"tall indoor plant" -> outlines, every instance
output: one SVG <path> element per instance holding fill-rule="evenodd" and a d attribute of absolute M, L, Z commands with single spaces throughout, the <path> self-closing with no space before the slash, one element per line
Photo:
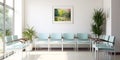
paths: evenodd
<path fill-rule="evenodd" d="M 106 18 L 105 16 L 105 12 L 104 14 L 103 9 L 95 9 L 94 12 L 92 19 L 93 17 L 92 21 L 93 19 L 92 29 L 93 35 L 94 33 L 96 37 L 99 38 L 99 37 L 103 32 L 103 27 L 102 27 Z"/>
<path fill-rule="evenodd" d="M 32 41 L 33 37 L 37 36 L 36 35 L 35 32 L 34 27 L 29 27 L 29 26 L 26 28 L 25 29 L 23 32 L 23 37 L 27 39 L 28 40 Z"/>

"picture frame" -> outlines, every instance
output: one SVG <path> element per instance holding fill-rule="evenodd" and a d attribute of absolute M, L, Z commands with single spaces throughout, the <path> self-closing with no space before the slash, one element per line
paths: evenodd
<path fill-rule="evenodd" d="M 73 23 L 73 7 L 71 6 L 54 6 L 53 9 L 53 23 Z"/>

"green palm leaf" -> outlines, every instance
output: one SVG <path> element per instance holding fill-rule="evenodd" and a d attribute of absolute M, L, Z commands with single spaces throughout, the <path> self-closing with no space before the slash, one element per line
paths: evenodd
<path fill-rule="evenodd" d="M 94 10 L 93 21 L 94 21 L 92 25 L 92 32 L 99 37 L 103 32 L 102 26 L 104 23 L 105 18 L 106 20 L 105 14 L 104 14 L 102 9 L 96 9 Z"/>

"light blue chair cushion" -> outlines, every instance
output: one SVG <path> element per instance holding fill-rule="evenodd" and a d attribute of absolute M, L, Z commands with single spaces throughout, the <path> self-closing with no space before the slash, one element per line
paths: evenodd
<path fill-rule="evenodd" d="M 104 44 L 100 45 L 102 44 L 97 44 L 95 48 L 97 48 L 99 50 L 114 50 L 114 48 L 110 46 Z"/>
<path fill-rule="evenodd" d="M 109 37 L 111 36 L 107 35 L 104 35 L 104 40 L 109 40 Z"/>
<path fill-rule="evenodd" d="M 50 40 L 50 44 L 61 44 L 62 42 L 62 40 Z"/>
<path fill-rule="evenodd" d="M 107 43 L 111 46 L 113 46 L 115 43 L 115 37 L 114 36 L 110 36 L 109 38 L 109 42 L 111 43 Z"/>
<path fill-rule="evenodd" d="M 12 40 L 17 40 L 18 38 L 18 36 L 17 35 L 13 35 L 12 38 Z"/>
<path fill-rule="evenodd" d="M 12 41 L 12 37 L 10 36 L 6 36 L 5 38 L 5 42 L 11 42 Z"/>
<path fill-rule="evenodd" d="M 77 33 L 77 36 L 79 40 L 88 40 L 88 34 L 84 33 Z"/>
<path fill-rule="evenodd" d="M 39 33 L 38 35 L 38 39 L 41 40 L 47 40 L 49 38 L 49 34 L 47 33 Z"/>
<path fill-rule="evenodd" d="M 61 33 L 52 33 L 50 36 L 50 43 L 62 43 L 62 37 Z"/>
<path fill-rule="evenodd" d="M 84 33 L 77 33 L 77 39 L 78 37 L 77 42 L 77 44 L 90 44 L 90 40 L 88 38 L 88 34 Z"/>
<path fill-rule="evenodd" d="M 114 50 L 113 46 L 114 48 L 113 44 L 114 46 L 115 37 L 114 36 L 110 36 L 109 38 L 109 42 L 106 44 L 96 44 L 96 47 L 95 48 L 99 50 Z"/>
<path fill-rule="evenodd" d="M 14 49 L 14 45 L 7 45 L 9 46 L 5 46 L 5 51 L 13 51 Z"/>
<path fill-rule="evenodd" d="M 63 36 L 63 43 L 70 43 L 68 44 L 72 43 L 76 43 L 76 41 L 74 39 L 74 34 L 72 33 L 64 33 Z"/>
<path fill-rule="evenodd" d="M 76 41 L 72 39 L 66 40 L 68 39 L 64 39 L 63 42 L 64 43 L 76 43 Z"/>
<path fill-rule="evenodd" d="M 20 42 L 14 44 L 14 49 L 23 49 L 25 46 L 25 44 Z"/>
<path fill-rule="evenodd" d="M 63 35 L 63 39 L 67 40 L 74 39 L 74 34 L 72 33 L 64 33 Z"/>
<path fill-rule="evenodd" d="M 47 33 L 40 33 L 39 32 L 38 37 L 35 42 L 35 44 L 48 44 L 49 34 Z"/>
<path fill-rule="evenodd" d="M 53 40 L 61 40 L 62 38 L 62 37 L 61 33 L 53 33 L 50 35 L 50 39 Z"/>
<path fill-rule="evenodd" d="M 9 46 L 13 44 L 13 42 L 8 42 L 7 41 L 6 46 Z"/>
<path fill-rule="evenodd" d="M 90 44 L 90 41 L 89 40 L 83 41 L 85 40 L 79 40 L 78 39 L 77 44 Z"/>

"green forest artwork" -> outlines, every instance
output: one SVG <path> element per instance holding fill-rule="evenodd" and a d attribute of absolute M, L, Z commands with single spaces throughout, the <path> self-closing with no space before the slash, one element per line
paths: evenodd
<path fill-rule="evenodd" d="M 60 22 L 71 21 L 71 9 L 69 8 L 55 8 L 54 11 L 54 21 L 56 22 Z"/>

